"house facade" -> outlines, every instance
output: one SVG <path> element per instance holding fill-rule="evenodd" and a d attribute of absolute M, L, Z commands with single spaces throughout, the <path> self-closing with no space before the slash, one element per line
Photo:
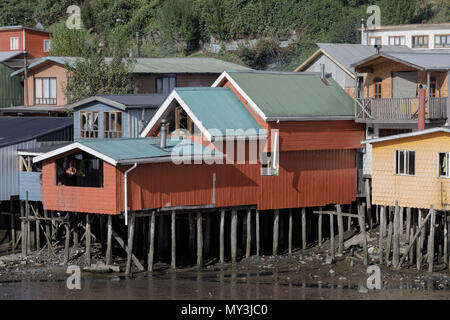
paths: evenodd
<path fill-rule="evenodd" d="M 47 55 L 50 52 L 51 44 L 50 36 L 51 32 L 44 30 L 19 26 L 4 26 L 0 28 L 0 51 L 7 52 L 27 52 L 27 59 L 33 59 L 40 58 Z"/>

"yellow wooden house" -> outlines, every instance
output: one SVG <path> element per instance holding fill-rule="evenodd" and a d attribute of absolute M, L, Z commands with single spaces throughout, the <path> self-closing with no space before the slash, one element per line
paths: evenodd
<path fill-rule="evenodd" d="M 396 199 L 401 207 L 429 209 L 432 204 L 435 210 L 450 210 L 450 127 L 440 127 L 425 130 L 362 141 L 372 145 L 372 203 L 378 205 L 395 206 Z"/>

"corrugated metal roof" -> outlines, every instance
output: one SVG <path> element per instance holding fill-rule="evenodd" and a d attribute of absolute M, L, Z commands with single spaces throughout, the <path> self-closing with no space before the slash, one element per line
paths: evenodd
<path fill-rule="evenodd" d="M 49 106 L 17 106 L 15 107 L 10 107 L 2 108 L 0 111 L 5 112 L 9 112 L 30 113 L 38 113 L 57 112 L 64 112 L 69 110 L 64 106 L 63 107 Z"/>
<path fill-rule="evenodd" d="M 102 94 L 96 96 L 102 97 L 106 99 L 114 101 L 123 105 L 126 107 L 143 106 L 159 107 L 164 101 L 167 98 L 168 94 L 115 94 L 117 95 L 109 94 Z"/>
<path fill-rule="evenodd" d="M 2 147 L 34 139 L 39 137 L 62 129 L 73 125 L 73 119 L 60 117 L 56 118 L 50 117 L 0 117 L 0 147 Z"/>
<path fill-rule="evenodd" d="M 449 133 L 450 133 L 450 127 L 446 126 L 442 127 L 439 127 L 416 131 L 410 133 L 406 133 L 394 135 L 383 137 L 373 139 L 369 139 L 361 141 L 362 144 L 369 143 L 375 143 L 401 139 L 413 137 L 430 134 L 438 132 Z"/>
<path fill-rule="evenodd" d="M 22 51 L 0 51 L 0 62 L 3 62 L 10 59 L 15 57 L 23 53 Z"/>
<path fill-rule="evenodd" d="M 73 142 L 63 142 L 65 143 L 61 143 L 48 146 L 32 148 L 24 149 L 18 149 L 17 152 L 24 153 L 24 154 L 27 153 L 31 155 L 43 154 L 57 149 L 68 145 L 72 143 Z"/>
<path fill-rule="evenodd" d="M 229 72 L 228 74 L 268 118 L 279 117 L 318 117 L 343 116 L 350 117 L 354 115 L 354 102 L 346 92 L 331 78 L 327 79 L 329 85 L 325 84 L 320 78 L 320 74 L 292 72 L 291 73 L 275 72 L 257 72 Z"/>
<path fill-rule="evenodd" d="M 19 30 L 23 29 L 36 31 L 39 32 L 51 33 L 53 32 L 44 29 L 36 28 L 26 27 L 21 25 L 17 25 L 15 26 L 2 26 L 0 27 L 0 31 L 15 30 Z"/>
<path fill-rule="evenodd" d="M 316 43 L 319 47 L 348 70 L 353 73 L 355 72 L 354 67 L 350 67 L 352 63 L 362 60 L 372 55 L 376 54 L 376 49 L 372 45 L 349 44 L 321 43 Z M 399 46 L 387 45 L 381 47 L 380 52 L 409 52 L 413 50 L 405 46 Z"/>
<path fill-rule="evenodd" d="M 221 131 L 222 135 L 226 135 L 226 131 L 231 129 L 233 130 L 242 129 L 243 131 L 254 130 L 254 134 L 258 133 L 261 127 L 246 109 L 230 88 L 195 87 L 197 88 L 176 88 L 174 89 L 195 115 L 206 129 L 211 132 L 212 129 L 217 129 Z"/>

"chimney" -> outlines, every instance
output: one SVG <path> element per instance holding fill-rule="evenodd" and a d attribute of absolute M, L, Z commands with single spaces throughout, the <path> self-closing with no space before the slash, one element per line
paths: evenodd
<path fill-rule="evenodd" d="M 320 76 L 323 81 L 325 78 L 325 64 L 320 64 Z"/>
<path fill-rule="evenodd" d="M 364 19 L 361 19 L 361 43 L 362 45 L 366 44 L 364 42 Z"/>
<path fill-rule="evenodd" d="M 164 119 L 163 118 L 161 122 L 160 137 L 160 148 L 165 150 L 166 146 L 167 133 L 166 130 L 167 130 L 166 125 L 166 120 Z"/>
<path fill-rule="evenodd" d="M 376 50 L 376 54 L 379 54 L 380 53 L 381 45 L 382 44 L 375 44 L 374 46 Z"/>
<path fill-rule="evenodd" d="M 419 91 L 418 89 L 419 97 L 419 101 L 418 120 L 418 131 L 424 130 L 425 128 L 425 101 L 426 91 L 421 84 L 420 86 L 419 84 Z"/>

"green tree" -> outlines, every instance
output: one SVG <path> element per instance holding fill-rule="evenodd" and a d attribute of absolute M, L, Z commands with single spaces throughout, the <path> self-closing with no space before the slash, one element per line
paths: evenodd
<path fill-rule="evenodd" d="M 123 57 L 118 49 L 112 57 L 108 58 L 104 55 L 104 50 L 99 48 L 97 40 L 94 45 L 88 46 L 83 53 L 83 57 L 78 60 L 72 65 L 66 65 L 69 76 L 69 80 L 65 89 L 65 93 L 68 101 L 70 103 L 98 94 L 117 94 L 134 93 L 137 88 L 132 76 L 132 72 L 134 67 L 134 61 Z"/>
<path fill-rule="evenodd" d="M 88 36 L 88 32 L 84 29 L 70 29 L 66 27 L 64 20 L 60 22 L 55 24 L 50 28 L 52 32 L 52 39 L 51 50 L 50 54 L 54 56 L 81 56 Z"/>

